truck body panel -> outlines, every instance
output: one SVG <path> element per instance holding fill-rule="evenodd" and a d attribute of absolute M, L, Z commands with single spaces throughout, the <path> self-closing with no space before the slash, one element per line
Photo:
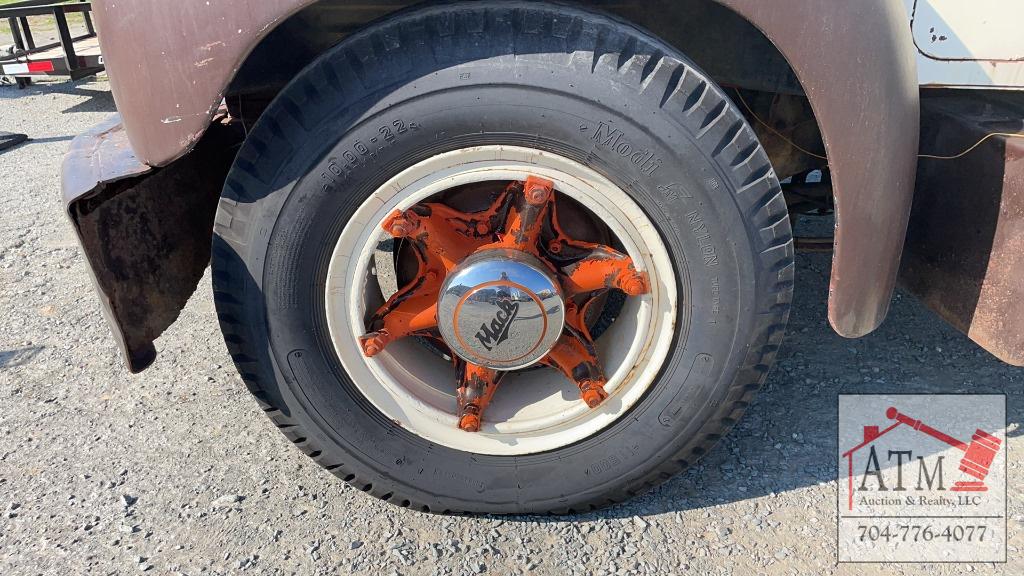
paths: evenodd
<path fill-rule="evenodd" d="M 946 87 L 1008 89 L 1021 89 L 1024 84 L 1024 35 L 1020 31 L 1020 24 L 1024 19 L 1024 4 L 1002 0 L 975 0 L 968 2 L 957 0 L 903 0 L 910 20 L 913 38 L 917 52 L 919 84 L 926 87 Z"/>
<path fill-rule="evenodd" d="M 940 15 L 949 8 L 944 0 L 862 0 L 857 2 L 714 0 L 755 27 L 777 48 L 795 74 L 814 113 L 827 154 L 837 214 L 829 304 L 829 321 L 841 336 L 858 337 L 875 329 L 886 315 L 896 281 L 915 187 L 919 130 L 919 86 L 922 64 L 989 66 L 991 61 L 934 59 L 935 54 L 951 55 L 952 45 L 939 46 L 927 56 L 916 46 L 908 20 L 916 23 L 914 12 Z M 188 161 L 211 174 L 225 172 L 223 144 L 232 140 L 219 135 L 210 166 L 190 150 L 203 140 L 236 75 L 264 37 L 315 0 L 265 0 L 238 11 L 236 3 L 183 0 L 175 3 L 95 1 L 94 11 L 100 27 L 105 59 L 124 130 L 117 139 L 121 146 L 130 146 L 133 162 L 107 165 L 109 158 L 81 152 L 107 148 L 88 141 L 66 163 L 67 174 L 98 174 L 102 177 L 65 178 L 65 202 L 81 233 L 84 202 L 99 216 L 98 200 L 117 190 L 127 193 L 137 187 L 151 223 L 166 218 L 184 192 L 182 178 L 166 176 L 147 184 L 147 180 Z M 90 261 L 108 315 L 132 369 L 139 370 L 152 361 L 152 342 L 177 314 L 192 288 L 176 286 L 174 295 L 155 303 L 148 313 L 126 316 L 136 303 L 116 297 L 133 294 L 118 282 L 149 282 L 158 287 L 178 266 L 193 270 L 209 252 L 208 239 L 196 250 L 198 260 L 161 265 L 157 258 L 126 263 L 140 270 L 112 274 L 97 268 L 110 264 L 106 255 L 119 253 L 118 242 L 130 241 L 130 229 L 106 231 L 102 243 L 83 242 Z M 409 2 L 384 1 L 350 6 L 365 22 L 400 8 Z M 144 247 L 156 254 L 176 254 L 182 239 L 168 234 L 152 236 Z M 209 214 L 217 199 L 207 191 L 193 196 L 200 214 Z M 971 77 L 944 67 L 945 80 L 972 82 Z M 124 179 L 133 185 L 111 188 L 111 184 Z M 140 26 L 139 22 L 162 22 L 160 27 Z M 82 137 L 94 141 L 101 135 L 91 134 Z M 153 168 L 140 176 L 141 165 Z M 107 219 L 106 226 L 121 220 Z"/>

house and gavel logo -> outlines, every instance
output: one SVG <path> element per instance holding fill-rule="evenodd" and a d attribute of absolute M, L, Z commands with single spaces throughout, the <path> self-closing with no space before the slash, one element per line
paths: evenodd
<path fill-rule="evenodd" d="M 1007 437 L 1006 396 L 998 394 L 839 394 L 837 410 L 837 561 L 842 562 L 1005 562 L 1009 548 L 1007 542 Z"/>
<path fill-rule="evenodd" d="M 917 455 L 917 470 L 916 483 L 904 478 L 904 466 L 912 466 L 915 457 L 912 450 L 886 450 L 881 458 L 876 448 L 876 442 L 882 437 L 902 427 L 928 436 L 961 452 L 958 469 L 963 475 L 948 490 L 952 492 L 984 492 L 988 490 L 985 481 L 994 460 L 999 452 L 1002 440 L 981 429 L 976 429 L 969 443 L 965 442 L 901 412 L 895 407 L 888 407 L 884 416 L 893 423 L 883 429 L 876 425 L 864 425 L 863 430 L 863 440 L 842 454 L 847 461 L 848 473 L 848 509 L 853 511 L 855 491 L 901 492 L 907 490 L 907 483 L 914 490 L 947 490 L 944 483 L 943 466 L 944 455 L 935 457 L 930 468 L 926 456 Z M 886 482 L 881 462 L 891 462 L 895 460 L 896 477 Z M 862 474 L 856 475 L 854 468 L 854 454 L 866 450 Z"/>

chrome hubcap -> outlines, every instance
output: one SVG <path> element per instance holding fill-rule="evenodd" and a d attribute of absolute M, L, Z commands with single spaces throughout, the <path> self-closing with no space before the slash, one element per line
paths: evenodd
<path fill-rule="evenodd" d="M 530 366 L 545 357 L 561 335 L 565 320 L 565 309 L 560 286 L 539 259 L 518 250 L 495 249 L 478 253 L 468 258 L 450 273 L 441 289 L 438 304 L 438 325 L 441 335 L 452 351 L 466 361 L 491 369 L 512 370 Z"/>

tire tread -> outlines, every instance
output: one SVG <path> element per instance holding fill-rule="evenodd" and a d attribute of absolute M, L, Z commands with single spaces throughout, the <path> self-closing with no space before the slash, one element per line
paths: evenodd
<path fill-rule="evenodd" d="M 529 16 L 546 20 L 528 35 L 531 42 L 561 42 L 571 61 L 580 61 L 584 45 L 592 52 L 586 59 L 590 74 L 607 74 L 606 70 L 634 70 L 638 94 L 651 90 L 657 104 L 694 135 L 694 142 L 715 158 L 731 158 L 719 163 L 736 192 L 736 200 L 748 222 L 750 236 L 758 262 L 758 283 L 765 287 L 759 294 L 748 354 L 717 411 L 688 444 L 642 476 L 572 507 L 559 506 L 553 499 L 545 511 L 555 515 L 612 506 L 654 488 L 698 461 L 731 429 L 764 382 L 784 334 L 792 300 L 793 250 L 792 235 L 779 185 L 762 145 L 729 98 L 689 61 L 673 56 L 674 50 L 625 23 L 612 27 L 610 18 L 568 8 L 508 2 L 498 4 L 478 2 L 479 11 L 518 10 L 521 17 L 512 19 L 517 41 L 528 41 L 522 31 Z M 227 348 L 244 382 L 272 422 L 298 448 L 343 481 L 381 499 L 399 501 L 403 506 L 441 514 L 477 512 L 466 507 L 444 506 L 448 501 L 425 492 L 425 499 L 386 477 L 365 477 L 361 467 L 348 463 L 323 461 L 323 453 L 306 432 L 270 399 L 268 369 L 256 361 L 261 336 L 248 322 L 242 301 L 248 269 L 215 242 L 213 284 L 215 301 Z M 472 19 L 473 3 L 433 6 L 397 17 L 399 34 L 389 32 L 389 20 L 354 35 L 340 68 L 323 65 L 306 75 L 308 84 L 321 78 L 335 92 L 353 100 L 367 93 L 367 79 L 375 77 L 374 69 L 391 60 L 387 53 L 401 53 L 404 42 L 427 49 L 436 62 L 463 37 L 482 42 L 494 14 Z M 293 130 L 317 125 L 320 119 L 307 117 L 302 104 L 291 99 L 296 90 L 286 90 L 274 101 L 252 131 L 228 177 L 215 226 L 215 236 L 239 252 L 246 244 L 258 205 L 253 190 L 267 183 L 258 166 L 269 164 L 277 146 L 288 145 Z M 324 96 L 304 89 L 298 92 L 311 99 Z M 554 21 L 573 14 L 567 26 Z M 723 133 L 717 138 L 702 138 L 716 131 Z M 685 101 L 676 103 L 685 92 Z"/>

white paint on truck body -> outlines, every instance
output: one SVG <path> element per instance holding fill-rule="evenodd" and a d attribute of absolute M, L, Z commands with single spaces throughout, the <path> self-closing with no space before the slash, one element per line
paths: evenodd
<path fill-rule="evenodd" d="M 1024 1 L 1016 0 L 903 0 L 906 7 L 916 48 L 919 82 L 922 86 L 1012 89 L 1024 89 Z"/>

